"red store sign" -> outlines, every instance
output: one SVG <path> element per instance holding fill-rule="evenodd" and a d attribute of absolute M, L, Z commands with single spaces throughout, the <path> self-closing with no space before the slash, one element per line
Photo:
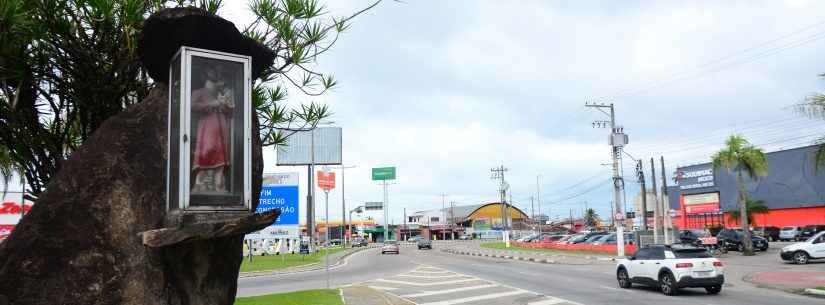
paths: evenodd
<path fill-rule="evenodd" d="M 0 215 L 5 214 L 19 214 L 28 213 L 32 207 L 32 205 L 27 205 L 23 206 L 17 203 L 13 202 L 4 202 L 0 208 Z"/>

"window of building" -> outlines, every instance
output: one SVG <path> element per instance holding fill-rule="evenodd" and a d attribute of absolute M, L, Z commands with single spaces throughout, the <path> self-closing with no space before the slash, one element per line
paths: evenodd
<path fill-rule="evenodd" d="M 437 222 L 439 221 L 439 217 L 431 217 L 430 220 L 432 222 Z"/>

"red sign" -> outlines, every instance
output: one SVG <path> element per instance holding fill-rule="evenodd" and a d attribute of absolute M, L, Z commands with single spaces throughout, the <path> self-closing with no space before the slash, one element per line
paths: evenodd
<path fill-rule="evenodd" d="M 335 188 L 335 173 L 333 172 L 329 172 L 317 171 L 317 179 L 318 187 L 326 191 L 327 191 L 331 190 Z"/>
<path fill-rule="evenodd" d="M 15 225 L 0 225 L 0 241 L 5 240 L 11 233 L 15 227 Z"/>
<path fill-rule="evenodd" d="M 719 203 L 709 203 L 707 204 L 702 204 L 686 205 L 685 208 L 686 213 L 691 214 L 699 213 L 714 212 L 718 212 L 720 209 Z"/>
<path fill-rule="evenodd" d="M 32 207 L 32 205 L 28 205 L 22 206 L 20 204 L 13 202 L 3 202 L 2 207 L 0 207 L 0 215 L 5 214 L 23 214 L 20 212 L 23 212 L 28 213 Z"/>

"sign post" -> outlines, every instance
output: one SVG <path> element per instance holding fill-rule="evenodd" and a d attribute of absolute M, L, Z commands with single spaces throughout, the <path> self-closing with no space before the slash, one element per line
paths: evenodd
<path fill-rule="evenodd" d="M 380 168 L 372 168 L 372 181 L 382 181 L 383 190 L 384 220 L 384 239 L 385 241 L 389 239 L 389 212 L 388 203 L 387 180 L 396 180 L 396 167 L 382 167 Z"/>
<path fill-rule="evenodd" d="M 335 173 L 332 172 L 326 171 L 317 171 L 317 177 L 318 187 L 324 191 L 325 195 L 325 239 L 324 243 L 325 257 L 326 288 L 329 289 L 330 287 L 329 262 L 329 258 L 328 254 L 330 234 L 329 233 L 330 229 L 328 212 L 329 210 L 329 193 L 335 186 Z"/>

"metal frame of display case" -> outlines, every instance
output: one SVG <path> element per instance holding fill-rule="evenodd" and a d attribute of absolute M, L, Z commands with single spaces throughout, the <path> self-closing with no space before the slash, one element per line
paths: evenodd
<path fill-rule="evenodd" d="M 168 91 L 169 89 L 167 162 L 166 167 L 166 199 L 167 211 L 178 209 L 185 211 L 251 211 L 251 114 L 251 57 L 247 56 L 183 46 L 175 53 L 170 62 Z M 194 56 L 211 59 L 242 63 L 244 68 L 243 101 L 243 180 L 242 205 L 237 204 L 224 206 L 218 205 L 204 205 L 198 206 L 190 204 L 191 196 L 190 192 L 191 178 L 191 124 L 192 60 Z M 179 125 L 177 135 L 173 135 L 172 120 L 173 112 L 172 101 L 173 93 L 178 95 L 180 106 L 177 113 Z M 170 187 L 173 183 L 177 183 L 177 206 L 172 206 L 171 201 Z M 179 90 L 173 92 L 174 81 L 173 73 L 176 68 L 181 70 Z M 171 181 L 172 172 L 171 163 L 172 158 L 177 158 L 178 166 L 177 181 Z M 172 156 L 172 143 L 176 139 L 179 152 L 177 156 Z M 175 62 L 180 58 L 180 66 L 175 68 Z M 234 147 L 234 141 L 230 141 L 230 147 Z"/>

